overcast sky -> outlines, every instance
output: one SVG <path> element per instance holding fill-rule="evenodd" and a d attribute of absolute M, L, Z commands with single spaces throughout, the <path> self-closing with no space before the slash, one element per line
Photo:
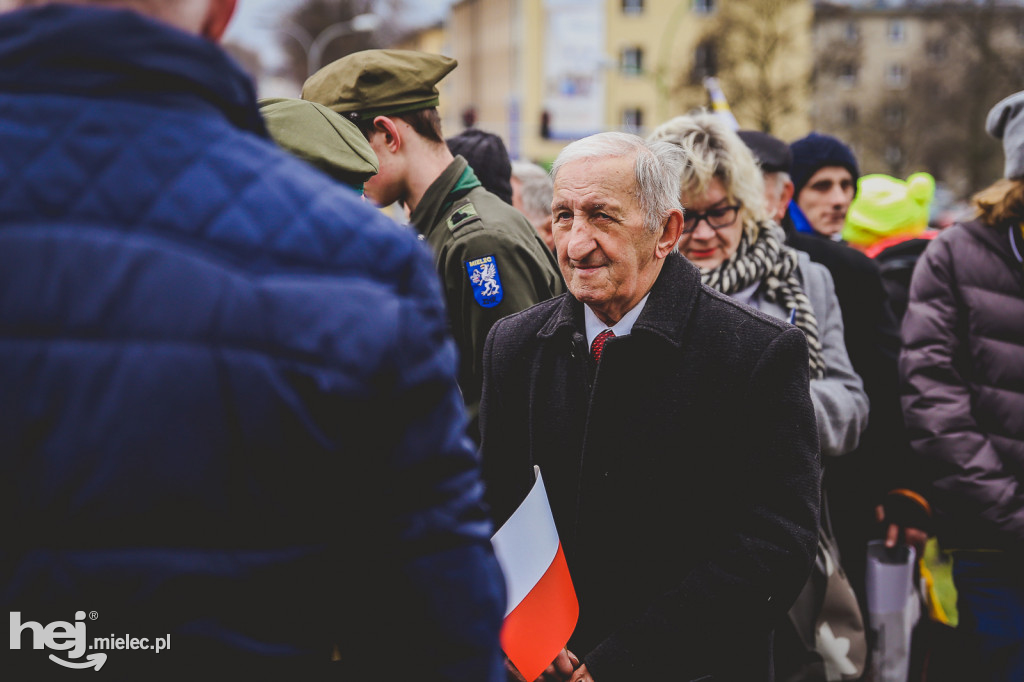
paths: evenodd
<path fill-rule="evenodd" d="M 259 50 L 265 63 L 273 64 L 281 57 L 274 35 L 274 25 L 279 16 L 302 0 L 238 0 L 236 12 L 229 26 L 225 40 L 232 42 L 239 42 L 253 49 Z M 406 5 L 409 9 L 403 23 L 409 26 L 426 25 L 443 17 L 450 0 L 406 0 Z"/>

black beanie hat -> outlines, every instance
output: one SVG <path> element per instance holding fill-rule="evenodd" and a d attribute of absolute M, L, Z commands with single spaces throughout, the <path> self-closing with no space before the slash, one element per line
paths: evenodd
<path fill-rule="evenodd" d="M 835 137 L 811 132 L 813 133 L 792 143 L 790 147 L 792 154 L 792 167 L 790 175 L 794 184 L 794 198 L 798 197 L 805 184 L 821 168 L 829 166 L 838 166 L 846 168 L 851 174 L 855 182 L 860 176 L 856 159 L 851 149 Z"/>
<path fill-rule="evenodd" d="M 448 149 L 454 154 L 463 156 L 484 187 L 507 203 L 512 205 L 511 165 L 508 153 L 500 136 L 474 128 L 470 128 L 447 140 Z"/>

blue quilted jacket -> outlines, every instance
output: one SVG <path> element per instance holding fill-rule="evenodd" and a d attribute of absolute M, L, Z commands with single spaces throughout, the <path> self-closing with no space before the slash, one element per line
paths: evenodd
<path fill-rule="evenodd" d="M 396 679 L 414 667 L 416 679 L 489 680 L 501 676 L 497 638 L 505 589 L 491 551 L 476 457 L 465 438 L 462 404 L 454 378 L 455 358 L 430 257 L 414 236 L 314 170 L 276 150 L 266 137 L 249 81 L 218 47 L 127 11 L 50 6 L 0 15 L 0 612 L 20 612 L 20 622 L 80 622 L 93 637 L 169 638 L 169 650 L 108 650 L 103 674 L 141 679 L 196 666 L 225 678 L 309 679 L 323 673 L 361 679 Z M 60 669 L 46 654 L 77 662 L 73 651 L 35 650 L 30 628 L 9 659 L 44 680 Z"/>

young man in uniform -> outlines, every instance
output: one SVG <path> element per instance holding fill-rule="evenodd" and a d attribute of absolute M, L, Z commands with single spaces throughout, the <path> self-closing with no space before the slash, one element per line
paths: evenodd
<path fill-rule="evenodd" d="M 452 332 L 460 352 L 459 382 L 471 421 L 469 435 L 478 438 L 476 423 L 482 378 L 482 350 L 487 333 L 497 320 L 564 292 L 555 259 L 523 215 L 484 188 L 463 157 L 452 155 L 444 141 L 437 109 L 439 96 L 436 84 L 458 64 L 454 59 L 439 55 L 403 50 L 366 50 L 343 57 L 318 71 L 303 85 L 302 98 L 325 105 L 349 118 L 362 130 L 380 160 L 380 172 L 366 183 L 365 195 L 380 207 L 399 202 L 408 211 L 411 223 L 432 248 L 447 301 Z"/>

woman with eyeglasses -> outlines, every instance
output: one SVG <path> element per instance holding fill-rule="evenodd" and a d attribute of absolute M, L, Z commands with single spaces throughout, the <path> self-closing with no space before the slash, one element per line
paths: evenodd
<path fill-rule="evenodd" d="M 829 271 L 803 253 L 784 245 L 784 231 L 768 217 L 763 174 L 745 142 L 713 114 L 699 113 L 675 118 L 657 128 L 649 137 L 679 145 L 688 157 L 681 179 L 684 224 L 678 250 L 700 269 L 703 283 L 738 301 L 803 329 L 809 350 L 810 385 L 823 461 L 854 451 L 867 421 L 869 404 L 860 378 L 853 369 L 845 345 L 841 312 Z M 825 679 L 820 665 L 847 673 L 841 679 L 857 679 L 864 671 L 867 647 L 863 632 L 854 626 L 860 610 L 844 581 L 846 598 L 827 603 L 814 602 L 812 618 L 798 616 L 809 609 L 795 606 L 791 614 L 792 627 L 781 623 L 775 635 L 776 679 L 813 681 Z M 833 637 L 846 640 L 847 649 L 814 646 L 819 659 L 805 650 L 805 642 L 818 642 L 819 628 L 828 626 Z M 827 542 L 833 542 L 828 514 L 848 514 L 853 510 L 833 509 L 823 506 L 822 522 Z M 828 576 L 812 576 L 811 583 L 825 590 L 819 579 L 834 589 Z M 818 587 L 803 594 L 817 594 Z"/>
<path fill-rule="evenodd" d="M 807 255 L 785 246 L 782 230 L 766 216 L 763 175 L 752 154 L 742 140 L 713 114 L 699 113 L 675 118 L 657 128 L 649 137 L 680 145 L 688 158 L 682 174 L 682 203 L 685 209 L 683 233 L 677 249 L 701 270 L 703 283 L 747 305 L 796 325 L 805 332 L 808 343 L 812 390 L 823 456 L 840 456 L 855 449 L 867 421 L 868 402 L 860 377 L 854 372 L 845 347 L 841 314 L 828 269 L 811 261 Z"/>

